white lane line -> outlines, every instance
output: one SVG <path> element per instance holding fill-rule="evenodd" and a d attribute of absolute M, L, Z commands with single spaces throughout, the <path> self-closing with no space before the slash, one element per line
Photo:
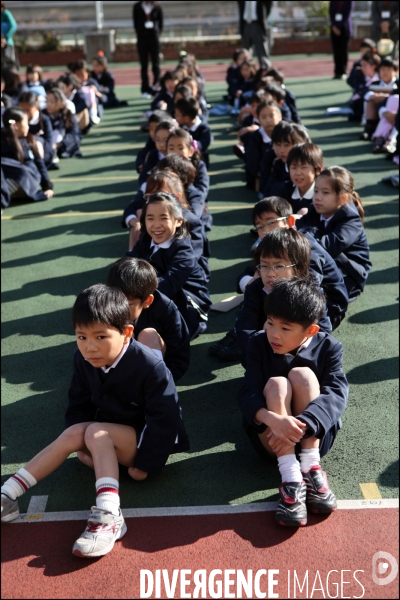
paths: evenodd
<path fill-rule="evenodd" d="M 230 514 L 241 514 L 276 511 L 277 502 L 258 502 L 251 504 L 229 505 L 201 506 L 149 508 L 123 509 L 122 511 L 125 518 L 173 517 Z M 53 512 L 38 514 L 21 514 L 19 518 L 11 522 L 11 524 L 22 523 L 81 520 L 86 520 L 89 515 L 89 511 L 72 511 L 70 512 Z M 399 507 L 399 499 L 382 499 L 378 500 L 338 500 L 338 510 L 346 510 L 385 509 L 395 509 Z"/>
<path fill-rule="evenodd" d="M 45 512 L 48 499 L 48 495 L 44 495 L 42 496 L 32 496 L 27 510 L 27 515 L 35 515 L 40 514 Z"/>

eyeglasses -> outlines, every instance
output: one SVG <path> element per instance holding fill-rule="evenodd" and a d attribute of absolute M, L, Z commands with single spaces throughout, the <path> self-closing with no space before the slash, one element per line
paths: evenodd
<path fill-rule="evenodd" d="M 262 273 L 267 273 L 271 270 L 272 272 L 277 274 L 282 273 L 283 273 L 286 268 L 295 267 L 296 267 L 296 264 L 286 265 L 279 265 L 273 266 L 261 265 L 261 264 L 256 267 L 259 272 Z"/>
<path fill-rule="evenodd" d="M 288 217 L 282 217 L 275 219 L 266 223 L 266 224 L 259 226 L 255 226 L 253 230 L 253 232 L 257 233 L 260 231 L 270 227 L 271 226 L 278 222 L 283 220 L 287 220 Z"/>

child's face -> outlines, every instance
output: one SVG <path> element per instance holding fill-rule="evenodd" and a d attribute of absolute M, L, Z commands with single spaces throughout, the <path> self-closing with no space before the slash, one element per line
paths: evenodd
<path fill-rule="evenodd" d="M 181 126 L 190 124 L 191 121 L 189 117 L 185 115 L 185 116 L 179 111 L 180 110 L 175 108 L 175 119 L 178 123 Z"/>
<path fill-rule="evenodd" d="M 249 79 L 251 76 L 252 72 L 250 66 L 246 64 L 242 64 L 240 68 L 240 72 L 242 77 L 245 79 Z"/>
<path fill-rule="evenodd" d="M 16 122 L 13 124 L 14 130 L 15 131 L 18 138 L 22 138 L 27 136 L 29 132 L 29 126 L 28 117 L 25 113 L 21 122 Z"/>
<path fill-rule="evenodd" d="M 37 105 L 31 106 L 30 104 L 22 102 L 19 102 L 19 108 L 21 108 L 26 114 L 28 118 L 28 120 L 30 120 L 34 117 L 37 110 L 38 110 L 38 106 Z"/>
<path fill-rule="evenodd" d="M 95 60 L 93 60 L 92 63 L 92 69 L 95 74 L 102 74 L 104 71 L 106 67 Z"/>
<path fill-rule="evenodd" d="M 264 238 L 266 234 L 275 229 L 280 228 L 289 228 L 288 219 L 276 220 L 279 218 L 277 214 L 273 212 L 264 212 L 259 216 L 255 218 L 255 225 L 259 238 L 262 239 Z"/>
<path fill-rule="evenodd" d="M 150 122 L 149 125 L 149 134 L 152 140 L 155 141 L 156 133 L 156 129 L 158 125 L 158 123 L 156 122 Z"/>
<path fill-rule="evenodd" d="M 260 275 L 263 283 L 268 292 L 272 291 L 275 282 L 279 279 L 292 279 L 295 275 L 295 266 L 289 261 L 288 257 L 284 258 L 277 258 L 273 256 L 265 256 L 260 258 L 260 264 L 261 268 Z M 272 267 L 278 268 L 275 271 L 270 268 Z"/>
<path fill-rule="evenodd" d="M 259 118 L 260 127 L 263 127 L 266 133 L 271 136 L 274 128 L 282 119 L 281 113 L 277 107 L 269 106 L 260 111 Z"/>
<path fill-rule="evenodd" d="M 155 142 L 157 150 L 163 154 L 164 156 L 166 153 L 166 142 L 170 133 L 168 130 L 160 129 L 162 130 L 157 131 L 155 135 Z"/>
<path fill-rule="evenodd" d="M 90 325 L 78 325 L 75 331 L 78 348 L 86 361 L 96 368 L 105 367 L 110 367 L 114 362 L 122 350 L 124 344 L 128 343 L 129 338 L 132 337 L 133 327 L 129 324 L 122 334 L 116 329 L 103 324 L 96 322 Z"/>
<path fill-rule="evenodd" d="M 303 195 L 311 187 L 315 180 L 317 174 L 313 166 L 309 164 L 303 164 L 296 162 L 298 163 L 291 163 L 289 170 L 290 176 L 292 183 L 298 187 L 301 194 Z"/>
<path fill-rule="evenodd" d="M 73 90 L 73 84 L 67 85 L 61 81 L 59 84 L 60 91 L 61 90 L 68 99 L 71 95 Z"/>
<path fill-rule="evenodd" d="M 273 149 L 278 159 L 282 160 L 286 165 L 286 163 L 288 154 L 293 147 L 293 143 L 285 141 L 280 141 L 282 142 L 277 142 L 273 144 Z"/>
<path fill-rule="evenodd" d="M 143 310 L 148 308 L 154 300 L 154 296 L 152 293 L 143 303 L 141 299 L 130 297 L 127 298 L 129 303 L 130 313 L 130 318 L 131 322 L 135 321 L 139 317 Z"/>
<path fill-rule="evenodd" d="M 57 100 L 53 94 L 48 92 L 47 97 L 47 105 L 46 103 L 47 111 L 51 114 L 56 114 L 61 110 L 63 106 L 61 102 L 62 101 Z"/>
<path fill-rule="evenodd" d="M 176 153 L 187 159 L 190 159 L 194 152 L 193 147 L 189 147 L 186 143 L 182 138 L 175 137 L 171 137 L 168 142 L 167 151 L 166 150 L 167 155 L 169 154 Z"/>
<path fill-rule="evenodd" d="M 26 74 L 26 78 L 28 82 L 32 82 L 35 83 L 39 81 L 39 74 L 36 72 L 32 73 L 28 73 Z"/>
<path fill-rule="evenodd" d="M 328 218 L 334 215 L 347 200 L 347 195 L 339 197 L 334 192 L 331 185 L 329 177 L 322 176 L 317 178 L 314 190 L 313 202 L 316 212 L 323 215 Z"/>
<path fill-rule="evenodd" d="M 174 91 L 176 86 L 178 85 L 179 81 L 178 79 L 167 79 L 165 82 L 165 88 L 169 93 L 173 94 Z"/>
<path fill-rule="evenodd" d="M 236 65 L 240 68 L 242 64 L 245 60 L 246 58 L 246 54 L 244 53 L 240 53 L 238 57 L 236 63 Z"/>
<path fill-rule="evenodd" d="M 310 337 L 312 337 L 320 329 L 315 324 L 305 329 L 301 324 L 285 321 L 276 317 L 268 316 L 265 325 L 267 338 L 274 352 L 281 355 L 291 352 L 296 349 Z"/>
<path fill-rule="evenodd" d="M 383 66 L 379 68 L 379 73 L 380 79 L 385 82 L 384 83 L 388 84 L 392 81 L 396 74 L 396 72 L 392 67 L 388 66 Z"/>
<path fill-rule="evenodd" d="M 175 235 L 177 228 L 182 224 L 183 220 L 182 218 L 176 219 L 171 215 L 167 203 L 164 201 L 151 203 L 147 208 L 145 222 L 147 232 L 151 237 L 155 244 L 161 244 L 168 240 Z"/>
<path fill-rule="evenodd" d="M 85 69 L 80 69 L 74 72 L 74 73 L 77 78 L 82 82 L 85 82 L 88 78 L 88 71 Z"/>
<path fill-rule="evenodd" d="M 361 60 L 361 70 L 365 77 L 372 77 L 375 75 L 376 71 L 376 66 L 375 64 L 371 64 L 366 61 Z"/>

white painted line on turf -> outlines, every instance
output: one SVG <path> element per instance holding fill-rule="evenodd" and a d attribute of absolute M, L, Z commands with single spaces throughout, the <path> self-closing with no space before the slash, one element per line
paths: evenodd
<path fill-rule="evenodd" d="M 124 509 L 122 511 L 125 518 L 177 517 L 186 516 L 218 515 L 229 514 L 241 514 L 276 511 L 277 502 L 258 502 L 251 504 L 203 506 L 171 507 Z M 32 515 L 26 514 L 21 514 L 20 517 L 11 523 L 47 522 L 81 520 L 86 520 L 89 515 L 89 511 L 72 511 L 68 512 L 52 512 Z M 397 509 L 399 506 L 399 499 L 383 499 L 379 500 L 338 500 L 338 510 L 344 510 L 387 509 Z"/>
<path fill-rule="evenodd" d="M 27 515 L 35 515 L 40 514 L 45 512 L 48 499 L 48 495 L 43 495 L 41 496 L 32 496 L 27 510 Z"/>

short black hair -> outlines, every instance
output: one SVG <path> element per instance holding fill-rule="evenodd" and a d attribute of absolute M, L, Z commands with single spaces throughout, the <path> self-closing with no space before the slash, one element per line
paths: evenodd
<path fill-rule="evenodd" d="M 315 171 L 323 169 L 323 153 L 320 147 L 312 143 L 306 142 L 307 143 L 298 144 L 293 147 L 290 151 L 287 158 L 287 165 L 289 169 L 292 164 L 311 165 Z"/>
<path fill-rule="evenodd" d="M 79 326 L 90 326 L 96 323 L 100 323 L 108 327 L 117 329 L 122 334 L 127 326 L 130 322 L 130 312 L 128 300 L 123 292 L 119 289 L 102 284 L 95 284 L 84 290 L 79 294 L 74 304 L 72 311 L 72 318 L 73 328 L 75 329 Z"/>
<path fill-rule="evenodd" d="M 271 137 L 272 143 L 279 143 L 286 142 L 294 145 L 299 143 L 310 142 L 310 138 L 304 126 L 286 121 L 282 121 L 273 128 Z"/>
<path fill-rule="evenodd" d="M 128 299 L 138 299 L 143 303 L 157 289 L 158 285 L 157 273 L 151 264 L 145 260 L 132 257 L 123 257 L 112 264 L 107 275 L 106 285 L 117 288 L 123 292 Z"/>
<path fill-rule="evenodd" d="M 252 221 L 255 226 L 255 220 L 263 214 L 269 212 L 275 213 L 279 217 L 288 217 L 292 215 L 293 211 L 292 207 L 288 201 L 280 197 L 276 196 L 272 196 L 263 199 L 256 203 L 253 209 L 252 214 Z"/>
<path fill-rule="evenodd" d="M 271 77 L 276 81 L 281 84 L 285 83 L 284 82 L 284 77 L 283 72 L 276 68 L 271 68 L 266 72 L 265 76 L 267 77 Z"/>
<path fill-rule="evenodd" d="M 264 108 L 271 107 L 276 108 L 281 114 L 281 110 L 279 105 L 274 100 L 270 100 L 268 101 L 264 101 L 260 104 L 258 105 L 257 110 L 257 116 L 259 117 L 261 112 Z"/>
<path fill-rule="evenodd" d="M 182 156 L 176 153 L 171 153 L 166 156 L 158 163 L 156 167 L 156 171 L 161 171 L 165 169 L 169 169 L 179 176 L 183 186 L 186 188 L 193 183 L 197 175 L 196 169 L 192 163 L 188 160 Z"/>
<path fill-rule="evenodd" d="M 256 253 L 256 257 L 260 259 L 270 257 L 286 260 L 295 265 L 294 269 L 297 275 L 301 277 L 307 276 L 309 272 L 311 251 L 310 243 L 305 236 L 293 228 L 278 228 L 265 235 L 258 247 Z"/>
<path fill-rule="evenodd" d="M 259 89 L 253 93 L 250 99 L 250 105 L 255 103 L 259 104 L 264 101 L 265 96 L 265 92 L 264 89 Z"/>
<path fill-rule="evenodd" d="M 384 67 L 388 67 L 392 68 L 396 71 L 398 71 L 399 66 L 398 61 L 394 60 L 393 58 L 389 56 L 382 59 L 380 64 L 379 68 Z"/>
<path fill-rule="evenodd" d="M 181 94 L 182 98 L 184 99 L 188 99 L 192 97 L 193 97 L 192 88 L 191 88 L 187 85 L 182 84 L 178 84 L 175 89 L 174 92 L 174 98 L 178 93 Z"/>
<path fill-rule="evenodd" d="M 187 116 L 193 120 L 198 116 L 200 109 L 199 103 L 195 97 L 191 97 L 187 99 L 182 98 L 177 101 L 174 106 L 177 111 L 178 109 L 182 116 Z"/>
<path fill-rule="evenodd" d="M 173 122 L 171 115 L 165 111 L 159 109 L 157 110 L 153 111 L 148 120 L 148 123 L 156 123 L 158 124 L 162 122 L 169 122 L 169 121 Z"/>
<path fill-rule="evenodd" d="M 265 93 L 271 95 L 275 101 L 279 103 L 280 102 L 286 98 L 286 90 L 279 85 L 278 83 L 272 82 L 264 86 L 264 89 Z"/>
<path fill-rule="evenodd" d="M 283 279 L 277 280 L 272 290 L 266 297 L 264 304 L 264 309 L 267 316 L 274 317 L 285 321 L 299 324 L 306 328 L 313 324 L 318 324 L 324 312 L 326 303 L 324 295 L 317 286 L 315 279 L 311 276 L 307 277 L 297 277 L 290 279 Z"/>

